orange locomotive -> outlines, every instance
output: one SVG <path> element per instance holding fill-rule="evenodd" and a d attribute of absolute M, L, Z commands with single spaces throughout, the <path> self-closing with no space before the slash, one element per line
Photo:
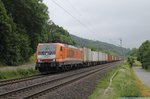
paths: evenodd
<path fill-rule="evenodd" d="M 64 70 L 72 68 L 78 67 L 83 64 L 83 53 L 82 49 L 74 47 L 74 46 L 58 43 L 41 43 L 43 44 L 39 44 L 37 48 L 36 57 L 36 69 L 37 69 L 41 72 L 47 72 L 57 70 L 61 70 L 65 69 Z"/>

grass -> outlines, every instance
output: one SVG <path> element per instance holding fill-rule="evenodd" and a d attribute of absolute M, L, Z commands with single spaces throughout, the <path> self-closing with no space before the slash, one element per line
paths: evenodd
<path fill-rule="evenodd" d="M 0 68 L 3 68 L 7 66 L 0 65 Z"/>
<path fill-rule="evenodd" d="M 102 99 L 98 97 L 101 97 L 104 91 L 108 86 L 109 85 L 109 81 L 111 77 L 116 71 L 117 69 L 118 71 L 118 67 L 115 68 L 111 70 L 111 71 L 106 74 L 105 73 L 105 78 L 102 79 L 102 81 L 101 79 L 97 85 L 95 90 L 91 96 L 89 96 L 89 99 Z"/>
<path fill-rule="evenodd" d="M 40 73 L 36 70 L 31 68 L 29 69 L 19 69 L 8 71 L 6 71 L 0 72 L 0 80 L 10 79 L 19 78 L 25 77 L 38 74 Z"/>
<path fill-rule="evenodd" d="M 141 97 L 150 97 L 150 89 L 145 85 L 135 76 L 134 76 L 136 80 L 136 85 L 137 85 L 139 90 L 140 90 Z"/>
<path fill-rule="evenodd" d="M 141 63 L 139 61 L 135 60 L 134 64 L 132 65 L 137 66 L 139 66 L 137 67 L 141 66 Z"/>
<path fill-rule="evenodd" d="M 112 70 L 111 72 L 107 73 L 107 74 L 104 79 L 99 82 L 95 90 L 91 96 L 89 96 L 89 99 L 116 99 L 120 97 L 135 97 L 150 96 L 150 90 L 144 85 L 142 83 L 135 75 L 133 72 L 132 68 L 131 70 L 130 68 L 126 62 L 124 62 L 120 67 Z M 118 72 L 116 76 L 114 78 L 112 84 L 110 88 L 107 92 L 104 97 L 102 97 L 105 89 L 108 87 L 109 83 L 109 81 L 112 76 L 118 69 Z"/>

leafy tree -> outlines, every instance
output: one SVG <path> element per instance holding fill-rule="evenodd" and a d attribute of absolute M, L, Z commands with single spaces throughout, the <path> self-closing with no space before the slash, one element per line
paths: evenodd
<path fill-rule="evenodd" d="M 30 42 L 30 46 L 32 49 L 32 53 L 30 54 L 34 53 L 38 43 L 41 42 L 47 42 L 48 40 L 48 19 L 49 19 L 47 7 L 42 2 L 42 0 L 2 0 L 7 10 L 9 15 L 13 18 L 14 23 L 16 23 L 17 29 L 21 30 L 25 30 L 24 31 L 23 33 L 27 34 L 31 43 Z M 21 34 L 22 34 L 22 32 L 18 32 Z"/>
<path fill-rule="evenodd" d="M 131 68 L 133 65 L 134 61 L 134 57 L 133 56 L 129 56 L 127 59 L 127 61 Z"/>
<path fill-rule="evenodd" d="M 140 47 L 138 51 L 138 58 L 137 58 L 142 64 L 142 68 L 147 69 L 150 67 L 150 41 L 148 40 L 144 42 Z"/>
<path fill-rule="evenodd" d="M 75 45 L 75 43 L 70 36 L 69 32 L 62 27 L 61 27 L 57 25 L 52 22 L 50 22 L 49 25 L 49 37 L 51 37 L 47 40 L 50 42 L 56 42 L 68 44 L 73 45 Z"/>
<path fill-rule="evenodd" d="M 0 53 L 1 53 L 0 57 L 0 61 L 8 65 L 17 65 L 24 62 L 28 61 L 29 58 L 35 51 L 38 43 L 55 42 L 60 42 L 68 44 L 75 44 L 75 43 L 71 38 L 68 31 L 57 25 L 56 25 L 51 21 L 49 21 L 48 10 L 48 9 L 42 1 L 43 0 L 1 0 L 0 3 L 0 33 L 1 31 L 0 38 Z"/>
<path fill-rule="evenodd" d="M 21 52 L 22 51 L 26 53 L 28 53 L 30 49 L 28 48 L 29 46 L 28 39 L 27 41 L 27 36 L 23 34 L 24 35 L 20 35 L 17 30 L 16 25 L 13 21 L 11 17 L 8 16 L 6 10 L 2 1 L 0 0 L 0 61 L 5 64 L 12 65 L 16 65 L 21 62 L 25 59 L 29 57 L 28 54 L 26 54 L 22 55 Z"/>
<path fill-rule="evenodd" d="M 138 49 L 137 48 L 133 48 L 129 53 L 130 57 L 131 56 L 137 57 Z"/>

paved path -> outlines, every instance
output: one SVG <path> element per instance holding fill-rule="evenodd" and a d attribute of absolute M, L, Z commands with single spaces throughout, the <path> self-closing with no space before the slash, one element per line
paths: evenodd
<path fill-rule="evenodd" d="M 149 72 L 145 70 L 140 67 L 134 67 L 133 69 L 135 73 L 144 84 L 150 88 L 150 72 Z"/>
<path fill-rule="evenodd" d="M 2 68 L 0 68 L 0 73 L 2 71 L 15 70 L 19 68 L 22 69 L 35 68 L 35 63 L 33 64 L 24 65 L 20 66 L 10 66 Z"/>

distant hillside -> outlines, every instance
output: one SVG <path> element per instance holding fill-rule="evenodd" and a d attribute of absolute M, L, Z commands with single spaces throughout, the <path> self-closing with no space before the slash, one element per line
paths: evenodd
<path fill-rule="evenodd" d="M 90 40 L 78 37 L 70 34 L 71 38 L 75 41 L 77 46 L 84 47 L 82 46 L 88 47 L 94 49 L 101 50 L 102 51 L 106 51 L 107 49 L 107 52 L 111 52 L 116 53 L 120 55 L 122 55 L 122 51 L 123 52 L 125 56 L 130 50 L 131 49 L 122 48 L 112 44 L 104 43 L 106 42 L 96 41 Z"/>

